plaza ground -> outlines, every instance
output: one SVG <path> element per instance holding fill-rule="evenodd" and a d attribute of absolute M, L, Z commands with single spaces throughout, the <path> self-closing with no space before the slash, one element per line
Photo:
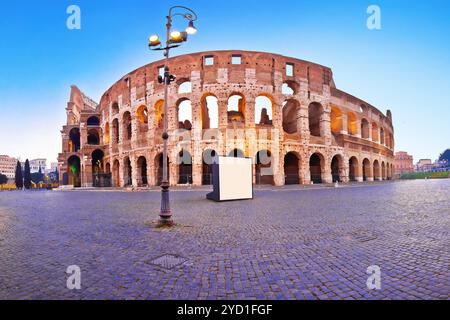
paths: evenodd
<path fill-rule="evenodd" d="M 450 179 L 377 183 L 337 188 L 323 187 L 304 188 L 295 186 L 283 188 L 256 188 L 254 201 L 216 203 L 205 200 L 206 190 L 176 191 L 171 194 L 173 211 L 177 226 L 171 230 L 153 228 L 158 216 L 160 192 L 94 192 L 84 191 L 0 192 L 0 299 L 448 299 L 450 290 L 450 236 Z M 381 269 L 381 290 L 371 291 L 367 289 L 367 267 L 377 264 Z M 81 269 L 81 290 L 68 290 L 66 268 L 77 264 Z"/>

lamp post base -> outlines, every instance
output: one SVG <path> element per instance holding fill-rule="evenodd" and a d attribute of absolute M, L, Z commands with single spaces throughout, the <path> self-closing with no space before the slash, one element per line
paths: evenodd
<path fill-rule="evenodd" d="M 161 194 L 161 208 L 160 217 L 158 225 L 162 227 L 162 226 L 166 226 L 170 227 L 174 225 L 174 224 L 170 207 L 169 189 L 169 185 L 167 182 L 163 182 L 161 186 L 162 189 Z"/>

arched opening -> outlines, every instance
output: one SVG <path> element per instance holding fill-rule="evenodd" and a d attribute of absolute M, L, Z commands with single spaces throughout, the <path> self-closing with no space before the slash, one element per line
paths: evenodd
<path fill-rule="evenodd" d="M 370 162 L 367 158 L 363 160 L 363 181 L 367 181 L 372 177 L 371 172 L 371 166 Z"/>
<path fill-rule="evenodd" d="M 273 105 L 272 100 L 268 97 L 264 95 L 260 95 L 262 96 L 258 96 L 255 100 L 255 122 L 256 124 L 267 125 L 272 125 L 273 109 Z"/>
<path fill-rule="evenodd" d="M 201 115 L 202 129 L 209 129 L 218 128 L 219 122 L 219 113 L 218 100 L 215 96 L 211 95 L 207 95 L 202 98 L 201 103 Z"/>
<path fill-rule="evenodd" d="M 136 112 L 138 128 L 139 133 L 144 133 L 148 131 L 148 110 L 146 106 L 144 105 L 143 105 L 139 107 Z"/>
<path fill-rule="evenodd" d="M 380 144 L 384 145 L 385 143 L 385 132 L 384 128 L 380 128 Z"/>
<path fill-rule="evenodd" d="M 124 170 L 123 174 L 124 180 L 124 186 L 131 186 L 133 182 L 132 179 L 132 166 L 131 161 L 129 157 L 125 157 L 127 158 L 124 158 Z"/>
<path fill-rule="evenodd" d="M 320 137 L 321 135 L 321 128 L 320 124 L 323 111 L 323 106 L 319 103 L 314 102 L 309 105 L 308 109 L 309 125 L 310 134 L 313 136 Z"/>
<path fill-rule="evenodd" d="M 357 119 L 356 115 L 352 112 L 349 112 L 347 115 L 347 126 L 348 126 L 347 130 L 349 135 L 356 135 L 358 132 Z"/>
<path fill-rule="evenodd" d="M 383 161 L 381 165 L 381 172 L 382 178 L 383 180 L 387 180 L 387 175 L 385 162 Z"/>
<path fill-rule="evenodd" d="M 113 163 L 113 173 L 112 171 L 113 186 L 118 187 L 120 187 L 120 164 L 118 160 L 116 159 Z"/>
<path fill-rule="evenodd" d="M 109 187 L 111 186 L 110 175 L 104 174 L 105 170 L 103 164 L 104 152 L 98 149 L 93 152 L 91 156 L 92 158 L 92 176 L 93 186 L 96 187 Z"/>
<path fill-rule="evenodd" d="M 380 165 L 378 160 L 375 160 L 373 163 L 373 175 L 375 180 L 380 180 L 381 176 L 381 174 Z"/>
<path fill-rule="evenodd" d="M 292 95 L 296 94 L 296 90 L 294 84 L 291 82 L 286 82 L 284 83 L 283 83 L 281 91 L 282 91 L 282 94 L 287 95 Z"/>
<path fill-rule="evenodd" d="M 324 164 L 324 159 L 322 155 L 318 153 L 314 153 L 310 158 L 310 169 L 311 181 L 315 184 L 319 184 L 323 182 L 322 177 L 322 171 Z"/>
<path fill-rule="evenodd" d="M 113 142 L 116 144 L 120 143 L 119 142 L 119 122 L 117 118 L 115 118 L 112 123 L 112 128 Z"/>
<path fill-rule="evenodd" d="M 155 157 L 155 171 L 156 169 L 155 175 L 156 179 L 155 183 L 158 187 L 159 186 L 162 184 L 163 176 L 163 154 L 161 153 Z M 167 162 L 168 166 L 167 175 L 168 181 L 170 181 L 169 159 L 167 157 Z"/>
<path fill-rule="evenodd" d="M 296 153 L 292 152 L 290 152 L 285 155 L 284 162 L 285 186 L 286 185 L 295 185 L 300 183 L 299 170 L 299 162 L 300 160 Z"/>
<path fill-rule="evenodd" d="M 100 140 L 98 132 L 96 129 L 90 129 L 88 132 L 87 139 L 87 143 L 90 145 L 99 145 Z"/>
<path fill-rule="evenodd" d="M 72 128 L 70 132 L 69 133 L 69 152 L 78 152 L 80 148 L 80 132 L 79 128 Z"/>
<path fill-rule="evenodd" d="M 105 173 L 106 173 L 110 174 L 111 172 L 111 166 L 109 162 L 107 164 L 106 162 L 105 169 Z"/>
<path fill-rule="evenodd" d="M 271 152 L 267 150 L 260 150 L 256 155 L 255 167 L 256 183 L 258 185 L 273 185 L 274 181 L 273 170 L 271 166 L 272 162 Z"/>
<path fill-rule="evenodd" d="M 369 123 L 366 119 L 362 119 L 361 122 L 361 137 L 365 139 L 368 139 L 369 137 Z"/>
<path fill-rule="evenodd" d="M 192 108 L 191 101 L 187 99 L 183 99 L 178 102 L 177 107 L 178 105 L 178 128 L 180 129 L 191 130 L 192 128 Z"/>
<path fill-rule="evenodd" d="M 104 137 L 104 143 L 105 145 L 109 145 L 110 143 L 110 127 L 109 123 L 106 123 L 104 131 L 103 139 Z"/>
<path fill-rule="evenodd" d="M 215 161 L 217 154 L 214 150 L 208 149 L 204 151 L 203 156 L 202 177 L 202 185 L 213 185 L 212 166 Z"/>
<path fill-rule="evenodd" d="M 114 115 L 119 113 L 119 106 L 117 102 L 114 102 L 112 105 L 112 114 Z"/>
<path fill-rule="evenodd" d="M 339 155 L 337 155 L 332 158 L 331 167 L 332 179 L 333 183 L 336 182 L 342 182 L 343 170 L 343 160 L 341 156 Z"/>
<path fill-rule="evenodd" d="M 234 149 L 229 153 L 229 157 L 242 158 L 246 157 L 245 156 L 243 151 L 239 149 Z"/>
<path fill-rule="evenodd" d="M 80 158 L 76 156 L 72 156 L 67 160 L 68 166 L 68 184 L 73 186 L 77 188 L 81 187 L 80 170 L 81 167 Z"/>
<path fill-rule="evenodd" d="M 333 106 L 331 109 L 331 130 L 332 134 L 336 135 L 340 134 L 343 128 L 342 127 L 342 113 L 340 109 L 336 107 Z"/>
<path fill-rule="evenodd" d="M 87 125 L 90 126 L 98 126 L 100 125 L 100 121 L 98 117 L 96 116 L 92 116 L 87 119 Z"/>
<path fill-rule="evenodd" d="M 178 184 L 192 184 L 192 158 L 191 154 L 187 151 L 183 149 L 178 155 L 178 157 L 177 162 L 179 167 L 179 171 Z"/>
<path fill-rule="evenodd" d="M 372 124 L 372 141 L 377 142 L 379 142 L 379 130 L 378 126 L 374 121 Z"/>
<path fill-rule="evenodd" d="M 349 180 L 355 182 L 353 181 L 357 181 L 357 177 L 359 177 L 360 176 L 359 171 L 359 163 L 357 158 L 355 157 L 351 157 L 349 160 Z"/>
<path fill-rule="evenodd" d="M 156 127 L 161 129 L 163 128 L 164 110 L 164 100 L 160 100 L 156 102 L 154 107 L 155 117 L 155 125 Z"/>
<path fill-rule="evenodd" d="M 143 156 L 142 156 L 138 158 L 137 162 L 137 166 L 138 178 L 137 185 L 140 187 L 146 186 L 148 185 L 147 170 L 147 161 L 145 157 Z"/>
<path fill-rule="evenodd" d="M 228 116 L 228 122 L 237 122 L 244 123 L 245 121 L 245 99 L 242 95 L 238 94 L 233 94 L 235 95 L 230 96 L 228 100 L 227 112 Z"/>
<path fill-rule="evenodd" d="M 297 132 L 297 123 L 298 111 L 300 107 L 300 103 L 296 100 L 292 99 L 289 99 L 284 102 L 283 107 L 283 128 L 285 132 L 289 134 L 293 134 Z"/>
<path fill-rule="evenodd" d="M 123 140 L 131 140 L 132 136 L 132 123 L 130 111 L 129 113 L 128 111 L 124 113 L 123 118 Z"/>
<path fill-rule="evenodd" d="M 178 94 L 182 94 L 191 93 L 192 91 L 192 83 L 188 80 L 183 82 L 179 85 L 178 92 Z"/>

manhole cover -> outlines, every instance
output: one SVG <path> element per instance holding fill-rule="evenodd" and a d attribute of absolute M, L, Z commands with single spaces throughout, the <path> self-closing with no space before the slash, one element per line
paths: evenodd
<path fill-rule="evenodd" d="M 148 263 L 161 267 L 165 269 L 171 269 L 186 262 L 188 260 L 178 255 L 173 255 L 167 254 L 169 255 L 164 255 L 148 262 Z"/>

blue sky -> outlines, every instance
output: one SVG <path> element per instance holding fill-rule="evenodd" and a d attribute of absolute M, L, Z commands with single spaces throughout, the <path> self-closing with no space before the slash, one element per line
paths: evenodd
<path fill-rule="evenodd" d="M 65 122 L 65 110 L 71 84 L 75 84 L 97 102 L 102 93 L 126 73 L 152 61 L 161 59 L 160 53 L 147 50 L 147 37 L 153 33 L 163 33 L 165 15 L 172 4 L 184 5 L 193 8 L 199 14 L 199 33 L 174 53 L 179 54 L 206 50 L 237 49 L 274 52 L 311 61 L 331 67 L 337 87 L 378 107 L 381 111 L 392 110 L 395 125 L 396 149 L 410 152 L 416 158 L 437 158 L 439 153 L 450 146 L 450 108 L 448 96 L 450 89 L 449 73 L 450 69 L 450 1 L 442 0 L 412 1 L 396 0 L 376 1 L 351 0 L 345 1 L 282 1 L 217 1 L 91 0 L 72 1 L 66 0 L 18 1 L 0 1 L 0 153 L 23 158 L 45 157 L 54 162 L 61 147 L 60 129 Z M 367 7 L 372 4 L 379 5 L 382 15 L 382 30 L 371 31 L 366 27 Z M 81 30 L 68 30 L 66 26 L 67 7 L 73 3 L 81 7 Z M 185 25 L 184 21 L 178 20 L 182 29 Z"/>

